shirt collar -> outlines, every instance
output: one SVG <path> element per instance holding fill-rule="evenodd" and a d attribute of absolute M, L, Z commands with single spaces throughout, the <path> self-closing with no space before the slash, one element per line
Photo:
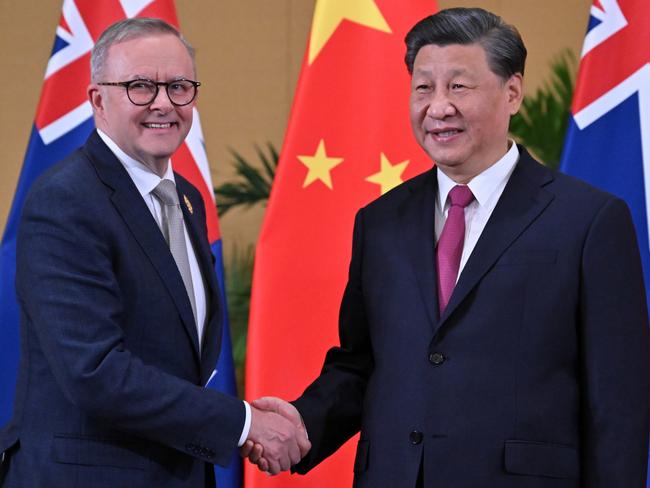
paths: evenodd
<path fill-rule="evenodd" d="M 510 148 L 502 158 L 472 179 L 467 185 L 472 192 L 478 205 L 482 206 L 488 201 L 499 184 L 508 179 L 514 168 L 519 158 L 519 151 L 517 146 L 513 141 L 509 141 L 511 146 Z M 448 193 L 458 184 L 441 171 L 437 171 L 438 191 L 438 207 L 444 211 L 447 200 Z"/>
<path fill-rule="evenodd" d="M 97 129 L 97 132 L 100 137 L 126 169 L 141 195 L 144 197 L 150 194 L 153 189 L 155 189 L 162 179 L 168 179 L 175 182 L 171 159 L 168 163 L 166 171 L 162 178 L 145 165 L 126 154 L 108 135 Z"/>

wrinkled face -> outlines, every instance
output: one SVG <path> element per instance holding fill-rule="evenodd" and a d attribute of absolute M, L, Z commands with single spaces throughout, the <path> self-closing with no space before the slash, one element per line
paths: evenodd
<path fill-rule="evenodd" d="M 164 173 L 169 158 L 182 143 L 191 127 L 194 101 L 188 105 L 179 107 L 172 104 L 162 86 L 153 102 L 145 106 L 137 106 L 130 102 L 124 87 L 91 84 L 88 89 L 97 127 L 106 133 L 125 153 L 146 165 L 158 174 Z M 173 35 L 163 34 L 133 39 L 110 46 L 100 82 L 122 82 L 140 78 L 163 82 L 168 82 L 182 78 L 194 80 L 195 76 L 192 59 L 181 41 Z"/>
<path fill-rule="evenodd" d="M 418 50 L 414 63 L 411 87 L 410 106 L 411 123 L 416 139 L 442 171 L 457 182 L 465 183 L 500 159 L 507 152 L 509 119 L 518 110 L 522 100 L 522 78 L 518 73 L 505 80 L 490 71 L 484 49 L 480 44 L 461 45 L 453 44 L 445 46 L 427 45 Z"/>

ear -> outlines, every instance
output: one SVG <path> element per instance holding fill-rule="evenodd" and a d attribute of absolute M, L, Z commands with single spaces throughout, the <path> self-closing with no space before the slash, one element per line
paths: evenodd
<path fill-rule="evenodd" d="M 509 78 L 506 82 L 506 90 L 507 102 L 510 108 L 510 115 L 513 115 L 517 113 L 521 105 L 523 98 L 523 78 L 521 74 L 517 73 Z"/>
<path fill-rule="evenodd" d="M 94 113 L 98 115 L 104 112 L 105 108 L 104 103 L 104 99 L 101 88 L 97 84 L 91 83 L 87 88 L 87 92 L 88 98 Z"/>
<path fill-rule="evenodd" d="M 103 128 L 104 126 L 106 107 L 106 101 L 104 96 L 104 92 L 98 84 L 91 83 L 87 88 L 87 95 L 93 111 L 95 124 L 98 128 Z"/>

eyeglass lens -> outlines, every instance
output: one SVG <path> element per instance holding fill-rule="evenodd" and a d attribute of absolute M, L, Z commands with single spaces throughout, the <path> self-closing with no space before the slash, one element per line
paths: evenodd
<path fill-rule="evenodd" d="M 135 105 L 146 105 L 152 102 L 156 98 L 159 87 L 156 83 L 146 80 L 136 80 L 128 85 L 127 92 L 129 98 Z M 178 80 L 166 84 L 165 88 L 171 102 L 177 105 L 187 105 L 193 100 L 196 94 L 196 86 L 188 80 Z"/>

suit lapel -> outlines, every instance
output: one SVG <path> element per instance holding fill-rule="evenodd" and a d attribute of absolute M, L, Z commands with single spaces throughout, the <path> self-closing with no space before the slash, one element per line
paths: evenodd
<path fill-rule="evenodd" d="M 216 278 L 212 253 L 205 235 L 205 214 L 197 210 L 203 207 L 202 202 L 191 201 L 189 195 L 193 194 L 189 189 L 189 183 L 182 176 L 175 174 L 179 196 L 186 226 L 188 230 L 199 266 L 205 287 L 206 301 L 206 320 L 202 347 L 201 376 L 203 385 L 207 381 L 212 372 L 220 351 L 221 329 L 218 325 L 221 323 L 219 315 L 223 309 L 220 302 L 219 287 Z"/>
<path fill-rule="evenodd" d="M 102 181 L 108 186 L 114 190 L 111 200 L 125 222 L 127 226 L 156 270 L 178 309 L 184 326 L 191 339 L 198 362 L 199 358 L 198 338 L 191 307 L 183 282 L 172 255 L 162 234 L 136 187 L 123 166 L 103 142 L 95 131 L 90 137 L 84 148 Z"/>
<path fill-rule="evenodd" d="M 401 236 L 400 240 L 405 248 L 412 270 L 416 277 L 421 296 L 431 326 L 434 330 L 438 321 L 437 284 L 437 275 L 435 267 L 435 233 L 434 229 L 435 215 L 435 196 L 437 192 L 437 186 L 436 169 L 434 168 L 423 176 L 420 180 L 412 182 L 410 189 L 411 194 L 402 204 L 398 210 L 400 218 Z"/>
<path fill-rule="evenodd" d="M 553 195 L 541 188 L 553 179 L 552 172 L 532 159 L 524 148 L 520 146 L 520 159 L 475 247 L 460 276 L 446 309 L 437 327 L 442 326 L 448 318 L 518 236 L 523 233 L 551 202 Z"/>

